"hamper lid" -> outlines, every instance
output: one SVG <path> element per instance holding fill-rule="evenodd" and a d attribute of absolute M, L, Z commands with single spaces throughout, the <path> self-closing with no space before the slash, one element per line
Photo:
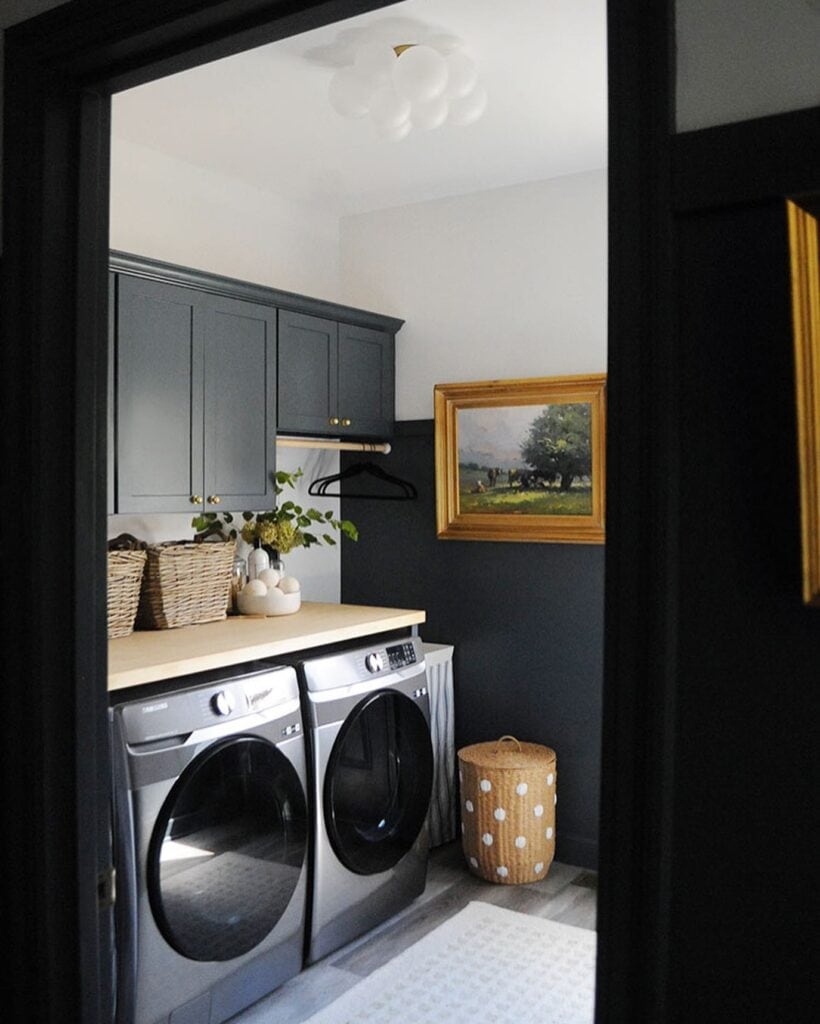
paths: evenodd
<path fill-rule="evenodd" d="M 458 752 L 458 756 L 461 761 L 487 768 L 512 769 L 534 768 L 554 764 L 556 759 L 555 751 L 543 745 L 519 741 L 514 737 L 506 735 L 494 741 L 478 743 L 461 748 Z"/>

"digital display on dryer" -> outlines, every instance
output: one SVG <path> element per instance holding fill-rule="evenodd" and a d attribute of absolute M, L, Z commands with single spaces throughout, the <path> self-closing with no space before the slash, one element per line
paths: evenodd
<path fill-rule="evenodd" d="M 390 668 L 395 669 L 416 663 L 416 655 L 413 643 L 408 642 L 402 644 L 389 647 L 386 648 Z"/>

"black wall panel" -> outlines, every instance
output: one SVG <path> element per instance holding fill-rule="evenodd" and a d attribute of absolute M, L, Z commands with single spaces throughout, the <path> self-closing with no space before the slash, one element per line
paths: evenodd
<path fill-rule="evenodd" d="M 361 541 L 342 545 L 342 600 L 346 602 L 426 609 L 427 623 L 419 629 L 424 640 L 455 645 L 456 746 L 494 739 L 506 733 L 555 748 L 558 762 L 557 860 L 596 868 L 601 718 L 604 550 L 602 546 L 437 540 L 435 528 L 435 477 L 432 421 L 399 422 L 390 455 L 376 456 L 382 468 L 415 484 L 419 499 L 408 501 L 343 499 L 342 511 L 360 527 Z M 362 459 L 361 455 L 344 453 L 342 469 Z M 347 486 L 360 488 L 360 477 Z"/>
<path fill-rule="evenodd" d="M 674 835 L 670 1002 L 673 1021 L 809 1020 L 812 1014 L 813 943 L 808 941 L 810 892 L 816 884 L 816 845 L 806 824 L 817 792 L 816 716 L 820 647 L 820 611 L 803 606 L 801 598 L 799 511 L 788 249 L 784 203 L 777 202 L 690 215 L 679 220 L 681 472 L 679 674 L 674 761 Z"/>

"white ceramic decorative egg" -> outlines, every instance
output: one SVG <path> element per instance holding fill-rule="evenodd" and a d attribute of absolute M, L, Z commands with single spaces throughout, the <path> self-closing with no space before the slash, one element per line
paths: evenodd
<path fill-rule="evenodd" d="M 266 587 L 263 576 L 259 578 L 249 581 L 238 595 L 238 607 L 241 614 L 246 615 L 278 616 L 292 614 L 301 608 L 301 595 L 298 581 L 291 577 L 286 577 L 277 585 Z M 295 587 L 288 593 L 281 588 L 281 583 L 290 580 L 286 585 Z"/>
<path fill-rule="evenodd" d="M 258 580 L 264 583 L 267 588 L 276 587 L 279 583 L 282 577 L 282 575 L 279 570 L 272 568 L 268 568 L 260 571 L 257 577 Z"/>
<path fill-rule="evenodd" d="M 278 587 L 284 594 L 292 594 L 300 591 L 300 584 L 298 580 L 291 576 L 283 576 L 278 583 Z"/>

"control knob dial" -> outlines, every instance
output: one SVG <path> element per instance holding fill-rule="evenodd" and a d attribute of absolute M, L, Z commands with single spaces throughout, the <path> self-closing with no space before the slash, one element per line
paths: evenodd
<path fill-rule="evenodd" d="M 235 704 L 232 696 L 228 691 L 220 690 L 213 695 L 210 702 L 213 712 L 220 716 L 227 716 L 233 711 Z"/>
<path fill-rule="evenodd" d="M 383 666 L 383 660 L 380 653 L 374 652 L 367 655 L 365 659 L 365 666 L 369 672 L 374 673 L 382 670 Z"/>

